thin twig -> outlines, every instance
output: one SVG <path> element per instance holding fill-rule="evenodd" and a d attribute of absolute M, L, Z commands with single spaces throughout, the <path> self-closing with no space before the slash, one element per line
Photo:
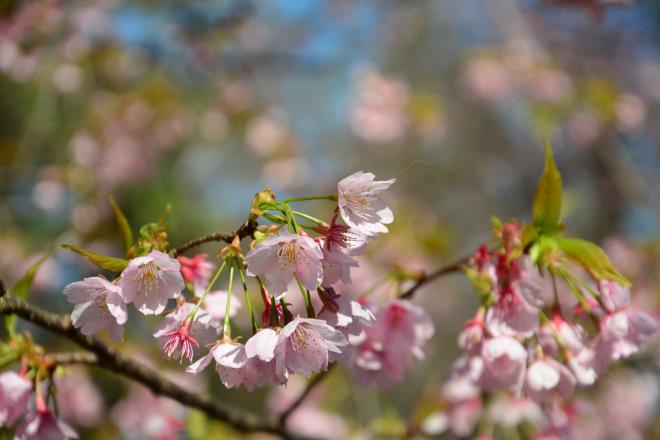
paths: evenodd
<path fill-rule="evenodd" d="M 286 428 L 286 422 L 292 414 L 304 401 L 313 390 L 325 379 L 332 368 L 335 364 L 329 365 L 327 370 L 319 373 L 312 379 L 308 382 L 306 388 L 302 392 L 279 417 L 279 423 L 282 428 Z"/>
<path fill-rule="evenodd" d="M 423 275 L 408 289 L 398 297 L 402 299 L 410 299 L 420 287 L 438 278 L 451 273 L 460 272 L 469 261 L 472 256 L 461 259 L 455 262 L 439 268 L 432 272 Z"/>
<path fill-rule="evenodd" d="M 123 355 L 94 337 L 85 336 L 72 326 L 68 317 L 46 312 L 10 295 L 5 295 L 0 301 L 0 315 L 14 314 L 45 329 L 63 336 L 96 355 L 99 366 L 140 383 L 150 389 L 155 393 L 169 397 L 187 406 L 199 409 L 209 417 L 226 422 L 237 430 L 244 432 L 265 432 L 275 434 L 287 439 L 293 437 L 275 421 L 269 421 L 264 418 L 245 411 L 227 407 L 205 396 L 189 392 L 165 378 L 153 370 Z"/>
<path fill-rule="evenodd" d="M 218 232 L 194 239 L 170 250 L 170 254 L 174 257 L 194 248 L 209 242 L 222 242 L 231 243 L 235 236 L 239 236 L 240 239 L 253 235 L 256 230 L 258 225 L 256 221 L 247 220 L 235 231 Z"/>

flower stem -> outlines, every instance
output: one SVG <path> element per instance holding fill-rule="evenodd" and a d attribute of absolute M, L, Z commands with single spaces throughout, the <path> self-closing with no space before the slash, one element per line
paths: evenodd
<path fill-rule="evenodd" d="M 300 290 L 304 300 L 308 317 L 311 318 L 315 318 L 316 316 L 311 299 L 309 291 L 305 288 L 299 280 L 297 276 L 295 278 Z"/>
<path fill-rule="evenodd" d="M 228 338 L 232 337 L 231 336 L 230 312 L 230 307 L 232 291 L 233 284 L 234 268 L 233 266 L 230 266 L 229 273 L 229 282 L 227 296 L 226 306 L 224 319 L 223 330 L 223 337 Z"/>
<path fill-rule="evenodd" d="M 206 297 L 217 280 L 223 271 L 226 265 L 226 261 L 223 261 L 222 265 L 221 265 L 216 273 L 208 285 L 197 303 L 193 309 L 188 316 L 187 320 L 191 322 L 193 321 L 196 314 L 199 309 L 203 303 Z"/>
<path fill-rule="evenodd" d="M 244 292 L 246 304 L 250 315 L 251 321 L 252 331 L 254 335 L 258 331 L 258 327 L 254 315 L 250 297 L 248 293 L 248 289 L 246 279 L 242 269 L 237 258 L 235 261 Z"/>
<path fill-rule="evenodd" d="M 318 225 L 324 226 L 328 226 L 328 224 L 322 220 L 302 212 L 294 210 L 290 211 L 296 215 L 300 217 L 310 221 Z"/>
<path fill-rule="evenodd" d="M 278 201 L 278 203 L 288 203 L 305 201 L 316 200 L 324 200 L 337 201 L 337 195 L 331 194 L 332 195 L 318 196 L 311 196 L 295 198 L 286 199 L 284 200 Z"/>

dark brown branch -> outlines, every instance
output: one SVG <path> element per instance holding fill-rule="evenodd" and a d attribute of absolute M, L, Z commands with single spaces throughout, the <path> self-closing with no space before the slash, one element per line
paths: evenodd
<path fill-rule="evenodd" d="M 304 401 L 313 390 L 320 384 L 321 384 L 335 364 L 331 364 L 326 371 L 320 372 L 312 379 L 307 383 L 306 388 L 302 392 L 290 406 L 280 415 L 279 422 L 280 426 L 284 428 L 286 427 L 286 422 L 291 415 Z"/>
<path fill-rule="evenodd" d="M 461 259 L 455 262 L 439 268 L 432 272 L 425 274 L 418 278 L 416 282 L 409 288 L 400 295 L 400 299 L 410 299 L 420 287 L 432 281 L 445 275 L 461 271 L 468 262 L 472 256 Z"/>
<path fill-rule="evenodd" d="M 45 359 L 50 363 L 56 365 L 70 365 L 75 364 L 94 365 L 98 365 L 98 357 L 94 353 L 84 352 L 69 352 L 67 353 L 50 353 L 45 355 Z"/>
<path fill-rule="evenodd" d="M 235 236 L 239 236 L 240 239 L 253 235 L 256 230 L 258 225 L 256 221 L 247 220 L 235 231 L 218 232 L 195 239 L 189 241 L 175 248 L 171 249 L 170 254 L 174 257 L 194 248 L 210 242 L 222 242 L 231 243 Z"/>
<path fill-rule="evenodd" d="M 265 432 L 275 434 L 285 438 L 293 438 L 277 422 L 265 420 L 257 415 L 227 407 L 205 396 L 188 392 L 151 369 L 123 355 L 94 337 L 85 336 L 72 326 L 68 317 L 46 312 L 10 295 L 5 295 L 0 301 L 0 315 L 14 314 L 47 330 L 61 335 L 77 344 L 95 355 L 99 366 L 142 384 L 157 394 L 167 396 L 187 406 L 199 409 L 209 417 L 225 422 L 241 432 Z"/>

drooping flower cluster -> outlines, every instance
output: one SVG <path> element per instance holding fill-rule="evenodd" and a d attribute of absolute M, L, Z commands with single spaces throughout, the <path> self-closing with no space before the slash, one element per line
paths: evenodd
<path fill-rule="evenodd" d="M 374 322 L 374 316 L 367 306 L 346 295 L 338 295 L 333 287 L 338 283 L 351 284 L 351 269 L 359 265 L 355 257 L 364 253 L 368 240 L 386 231 L 393 218 L 391 210 L 379 200 L 378 194 L 390 186 L 394 181 L 375 181 L 372 173 L 357 172 L 338 183 L 338 206 L 329 224 L 303 214 L 302 219 L 315 221 L 316 227 L 301 228 L 290 208 L 279 205 L 272 199 L 265 206 L 287 215 L 286 226 L 262 238 L 244 257 L 247 275 L 256 277 L 260 284 L 264 305 L 263 328 L 252 328 L 256 331 L 244 344 L 228 336 L 226 327 L 224 337 L 216 343 L 207 354 L 188 368 L 190 373 L 198 373 L 214 360 L 216 370 L 225 386 L 230 388 L 242 385 L 250 391 L 267 383 L 285 384 L 291 375 L 298 374 L 308 377 L 315 372 L 326 370 L 329 364 L 337 361 L 352 364 L 351 353 L 360 342 L 355 338 L 364 338 L 365 329 Z M 382 320 L 388 329 L 377 327 L 381 344 L 398 344 L 393 340 L 409 330 L 413 318 L 393 316 Z M 289 298 L 299 293 L 303 296 L 308 317 L 291 313 Z M 399 380 L 410 361 L 403 358 L 396 375 Z M 317 295 L 322 305 L 320 309 L 315 309 L 310 295 Z M 312 237 L 304 229 L 319 235 Z M 419 351 L 419 344 L 413 344 L 414 349 Z M 407 327 L 398 332 L 397 326 Z M 344 224 L 337 222 L 340 216 Z M 408 307 L 404 301 L 400 307 Z"/>
<path fill-rule="evenodd" d="M 518 223 L 510 223 L 503 226 L 502 247 L 491 252 L 483 246 L 472 259 L 472 268 L 467 271 L 481 294 L 482 305 L 475 317 L 466 323 L 458 338 L 459 346 L 466 352 L 456 363 L 440 395 L 447 409 L 441 414 L 446 426 L 458 437 L 470 436 L 484 410 L 483 392 L 493 393 L 500 392 L 529 409 L 529 413 L 518 411 L 521 419 L 508 423 L 514 426 L 524 419 L 533 420 L 536 413 L 553 414 L 557 417 L 546 417 L 540 427 L 548 435 L 561 435 L 566 415 L 571 412 L 569 400 L 577 386 L 592 386 L 599 376 L 605 374 L 612 363 L 635 354 L 657 330 L 655 319 L 631 306 L 629 289 L 620 280 L 600 279 L 588 274 L 580 275 L 574 273 L 575 268 L 558 256 L 542 273 L 526 255 L 516 256 L 513 250 L 520 239 Z"/>

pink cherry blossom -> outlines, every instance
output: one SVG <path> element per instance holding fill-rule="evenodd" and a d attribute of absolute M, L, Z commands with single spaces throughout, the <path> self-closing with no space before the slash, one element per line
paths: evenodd
<path fill-rule="evenodd" d="M 53 415 L 49 410 L 37 410 L 27 414 L 23 422 L 17 430 L 14 440 L 56 440 L 77 439 L 78 435 L 74 429 L 66 423 Z"/>
<path fill-rule="evenodd" d="M 201 294 L 208 283 L 212 274 L 214 268 L 214 264 L 206 260 L 207 254 L 199 254 L 191 258 L 183 256 L 178 256 L 177 259 L 179 261 L 183 278 L 187 282 L 193 285 L 195 294 L 197 295 Z"/>
<path fill-rule="evenodd" d="M 359 171 L 341 180 L 338 184 L 338 205 L 340 214 L 346 225 L 367 236 L 373 236 L 379 233 L 389 232 L 385 225 L 392 223 L 393 215 L 391 209 L 378 199 L 377 195 L 391 186 L 397 179 L 392 179 L 385 181 L 375 181 L 375 174 Z"/>
<path fill-rule="evenodd" d="M 482 416 L 484 408 L 483 402 L 480 397 L 477 397 L 449 403 L 446 412 L 448 423 L 448 427 L 454 435 L 461 438 L 468 437 L 475 427 Z"/>
<path fill-rule="evenodd" d="M 202 307 L 212 318 L 214 320 L 219 322 L 223 320 L 225 316 L 227 297 L 227 291 L 221 290 L 209 292 Z M 230 301 L 229 316 L 233 318 L 238 312 L 242 306 L 241 302 L 237 296 L 233 295 Z"/>
<path fill-rule="evenodd" d="M 633 310 L 629 307 L 613 313 L 611 313 L 600 321 L 600 331 L 596 345 L 596 350 L 599 361 L 603 367 L 614 361 L 627 358 L 639 351 L 640 347 L 656 333 L 657 329 L 657 324 L 654 318 L 645 313 Z"/>
<path fill-rule="evenodd" d="M 211 343 L 217 338 L 218 330 L 210 315 L 201 309 L 197 311 L 193 321 L 189 320 L 189 316 L 195 305 L 191 303 L 185 303 L 169 314 L 158 324 L 155 330 L 154 337 L 158 339 L 158 342 L 164 354 L 170 358 L 179 359 L 187 359 L 190 363 L 199 348 Z"/>
<path fill-rule="evenodd" d="M 486 326 L 489 332 L 495 336 L 519 336 L 524 337 L 532 335 L 539 325 L 539 310 L 528 303 L 516 289 L 505 289 L 499 292 L 497 303 L 487 311 L 486 318 Z"/>
<path fill-rule="evenodd" d="M 606 280 L 601 280 L 598 284 L 598 289 L 600 293 L 600 300 L 604 307 L 609 312 L 614 312 L 625 309 L 630 303 L 630 289 L 614 281 Z"/>
<path fill-rule="evenodd" d="M 327 370 L 330 352 L 340 354 L 348 344 L 346 338 L 338 331 L 330 326 L 324 320 L 297 317 L 281 329 L 279 333 L 277 346 L 275 350 L 276 372 L 279 377 L 286 377 L 290 374 L 297 373 L 307 377 L 318 371 Z"/>
<path fill-rule="evenodd" d="M 340 281 L 344 284 L 351 284 L 351 268 L 359 266 L 358 262 L 352 257 L 348 255 L 336 248 L 330 250 L 323 246 L 323 258 L 322 262 L 323 274 L 321 285 L 325 287 L 329 287 Z"/>
<path fill-rule="evenodd" d="M 317 318 L 325 320 L 331 326 L 342 332 L 347 338 L 350 336 L 358 336 L 361 332 L 364 326 L 368 326 L 374 323 L 376 318 L 367 305 L 354 299 L 348 294 L 339 295 L 332 289 L 330 288 L 318 293 L 322 296 L 323 306 Z"/>
<path fill-rule="evenodd" d="M 566 367 L 550 357 L 531 363 L 527 370 L 525 382 L 525 395 L 538 403 L 549 401 L 558 395 L 564 398 L 568 398 L 573 393 L 576 383 L 576 379 Z"/>
<path fill-rule="evenodd" d="M 540 406 L 532 400 L 515 396 L 504 396 L 489 404 L 488 413 L 491 419 L 499 425 L 506 427 L 515 427 L 525 422 L 530 422 L 537 426 L 543 422 L 544 418 L 544 414 Z"/>
<path fill-rule="evenodd" d="M 595 362 L 599 370 L 604 371 L 611 362 L 629 357 L 638 351 L 643 344 L 657 332 L 657 322 L 652 316 L 634 309 L 630 304 L 630 292 L 627 288 L 613 281 L 601 281 L 598 286 L 600 293 L 600 302 L 604 307 L 606 315 L 600 319 L 599 333 L 595 343 Z"/>
<path fill-rule="evenodd" d="M 337 249 L 351 256 L 357 256 L 363 254 L 366 250 L 366 246 L 369 236 L 362 233 L 348 226 L 336 223 L 337 215 L 334 215 L 329 226 L 318 226 L 315 230 L 323 235 L 324 247 L 329 251 Z"/>
<path fill-rule="evenodd" d="M 374 382 L 379 388 L 387 388 L 397 382 L 401 381 L 405 373 L 412 364 L 413 359 L 423 359 L 424 355 L 422 348 L 434 333 L 434 327 L 430 318 L 422 308 L 402 300 L 396 300 L 391 302 L 376 313 L 376 320 L 373 325 L 364 327 L 359 337 L 349 337 L 353 348 L 353 353 L 348 362 L 349 368 L 357 380 L 362 383 Z"/>
<path fill-rule="evenodd" d="M 162 313 L 167 305 L 168 300 L 179 296 L 184 287 L 184 282 L 180 270 L 180 262 L 159 251 L 153 250 L 148 255 L 132 259 L 121 275 L 121 295 L 126 303 L 133 303 L 140 312 L 146 315 Z"/>
<path fill-rule="evenodd" d="M 480 352 L 481 348 L 481 344 L 484 339 L 486 331 L 483 318 L 483 313 L 481 310 L 475 317 L 467 322 L 464 326 L 458 337 L 458 344 L 460 348 L 471 354 L 476 354 Z"/>
<path fill-rule="evenodd" d="M 120 287 L 101 277 L 90 277 L 83 280 L 69 284 L 63 289 L 69 303 L 75 304 L 71 317 L 73 325 L 86 335 L 92 335 L 107 328 L 113 341 L 118 342 L 123 336 L 123 327 L 128 317 L 125 303 L 122 297 L 122 291 Z"/>
<path fill-rule="evenodd" d="M 527 352 L 521 343 L 515 339 L 509 336 L 500 336 L 485 341 L 482 346 L 481 355 L 484 367 L 482 374 L 479 380 L 482 387 L 486 390 L 493 391 L 501 389 L 513 389 L 519 391 L 524 377 L 527 357 Z"/>
<path fill-rule="evenodd" d="M 164 397 L 159 397 L 143 386 L 132 386 L 128 394 L 116 404 L 112 410 L 112 420 L 119 429 L 123 438 L 129 438 L 155 440 L 175 440 L 181 437 L 177 434 L 185 427 L 185 408 L 175 401 Z"/>
<path fill-rule="evenodd" d="M 250 358 L 256 357 L 264 361 L 269 362 L 275 358 L 275 350 L 278 343 L 278 335 L 277 331 L 271 328 L 262 328 L 254 335 L 248 339 L 245 345 L 246 355 Z"/>
<path fill-rule="evenodd" d="M 322 270 L 322 264 L 323 254 L 319 246 L 314 240 L 307 236 L 290 234 L 286 229 L 281 229 L 279 233 L 268 237 L 247 253 L 245 260 L 247 267 L 247 274 L 253 276 L 264 275 L 266 284 L 273 295 L 279 295 L 287 291 L 288 286 L 295 276 L 307 290 L 315 290 L 317 286 L 323 279 Z"/>
<path fill-rule="evenodd" d="M 233 341 L 225 340 L 219 342 L 212 348 L 207 355 L 201 358 L 187 369 L 188 373 L 197 374 L 206 368 L 213 359 L 216 363 L 215 368 L 223 384 L 228 388 L 236 388 L 242 385 L 249 391 L 253 391 L 256 388 L 263 386 L 270 380 L 278 384 L 286 383 L 286 380 L 282 381 L 275 374 L 275 361 L 266 362 L 256 357 L 248 358 L 246 352 L 246 348 L 243 344 Z"/>
<path fill-rule="evenodd" d="M 28 402 L 32 393 L 32 385 L 31 381 L 12 371 L 7 371 L 0 374 L 0 427 L 11 427 L 27 410 Z"/>
<path fill-rule="evenodd" d="M 92 380 L 84 367 L 78 366 L 67 367 L 65 371 L 59 371 L 54 377 L 54 382 L 57 388 L 57 407 L 62 418 L 77 426 L 88 427 L 93 427 L 98 425 L 103 419 L 105 410 L 104 405 L 103 398 L 99 390 Z"/>

